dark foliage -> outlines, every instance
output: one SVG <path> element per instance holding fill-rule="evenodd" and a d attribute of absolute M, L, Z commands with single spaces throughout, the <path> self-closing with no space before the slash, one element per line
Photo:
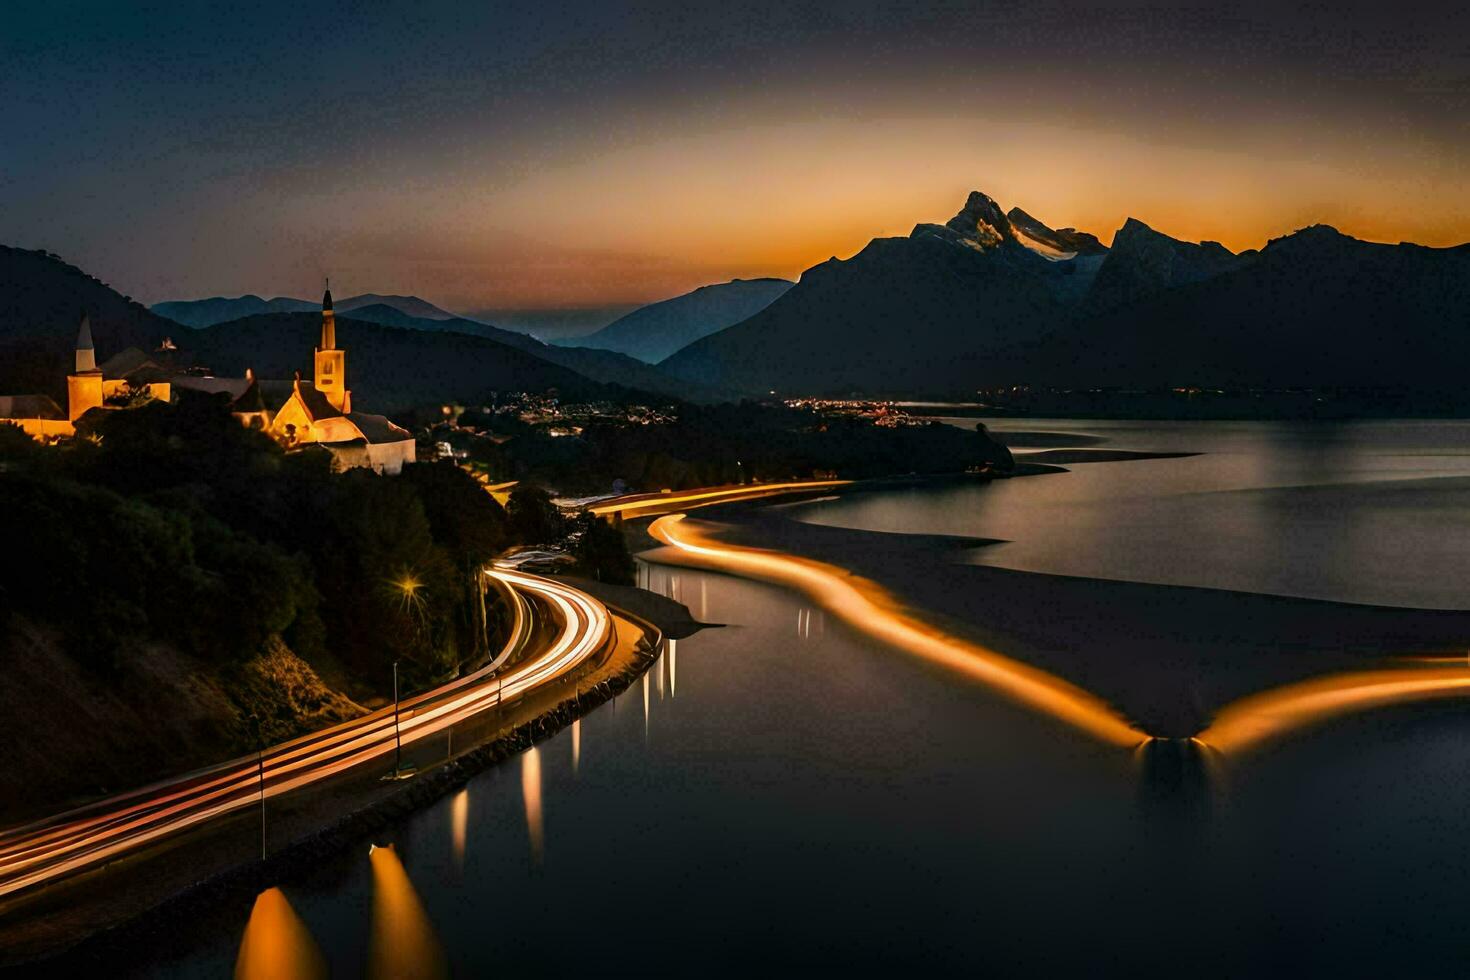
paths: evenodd
<path fill-rule="evenodd" d="M 89 662 L 106 663 L 144 640 L 163 640 L 210 661 L 237 661 L 258 652 L 277 633 L 302 657 L 329 654 L 369 689 L 386 689 L 393 659 L 402 660 L 411 685 L 444 676 L 460 662 L 484 652 L 486 628 L 480 567 L 507 539 L 505 514 L 471 477 L 452 466 L 411 466 L 402 478 L 379 477 L 365 470 L 334 475 L 326 453 L 283 454 L 271 440 L 236 423 L 221 400 L 202 396 L 88 416 L 74 445 L 40 450 L 19 471 L 0 475 L 0 527 L 16 560 L 0 576 L 0 595 L 9 608 L 63 629 Z"/>
<path fill-rule="evenodd" d="M 512 458 L 516 477 L 543 480 L 568 492 L 607 493 L 616 479 L 638 490 L 676 489 L 757 480 L 774 480 L 832 474 L 842 478 L 867 478 L 906 473 L 952 473 L 987 464 L 1004 470 L 1012 464 L 1009 452 L 980 431 L 967 432 L 944 424 L 883 429 L 861 420 L 829 419 L 779 406 L 748 404 L 681 407 L 677 423 L 651 426 L 589 426 L 580 438 L 553 438 L 527 430 L 501 448 Z"/>
<path fill-rule="evenodd" d="M 549 544 L 559 539 L 565 531 L 561 514 L 545 490 L 533 484 L 520 484 L 511 491 L 506 511 L 509 524 L 509 533 L 517 543 L 529 545 L 536 544 Z"/>
<path fill-rule="evenodd" d="M 607 522 L 585 512 L 577 518 L 582 527 L 572 549 L 579 573 L 604 582 L 622 585 L 635 585 L 635 566 L 622 533 Z"/>

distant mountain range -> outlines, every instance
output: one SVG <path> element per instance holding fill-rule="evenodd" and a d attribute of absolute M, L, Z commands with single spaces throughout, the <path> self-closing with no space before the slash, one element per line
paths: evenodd
<path fill-rule="evenodd" d="M 591 380 L 660 395 L 693 400 L 707 400 L 712 392 L 719 393 L 718 386 L 699 386 L 674 377 L 645 362 L 611 350 L 549 345 L 530 335 L 450 314 L 420 297 L 366 294 L 333 302 L 340 318 L 350 318 L 402 329 L 466 334 L 489 339 L 574 371 Z M 253 295 L 233 299 L 218 298 L 195 301 L 171 301 L 153 305 L 152 311 L 189 325 L 204 328 L 232 329 L 237 320 L 279 313 L 319 313 L 320 304 L 283 297 L 267 301 Z M 224 319 L 215 318 L 241 310 L 251 311 Z"/>
<path fill-rule="evenodd" d="M 749 319 L 693 343 L 659 365 L 690 382 L 718 384 L 753 393 L 973 396 L 975 389 L 1003 384 L 1431 387 L 1447 391 L 1463 387 L 1461 365 L 1470 353 L 1470 244 L 1447 248 L 1367 243 L 1318 225 L 1271 242 L 1263 249 L 1234 254 L 1219 244 L 1180 242 L 1132 218 L 1114 235 L 1111 249 L 1087 232 L 1051 228 L 1017 207 L 1005 213 L 993 199 L 974 191 L 959 214 L 943 225 L 919 224 L 908 237 L 875 239 L 851 259 L 827 261 L 805 272 L 795 286 Z"/>
<path fill-rule="evenodd" d="M 453 315 L 419 298 L 366 294 L 336 303 L 357 391 L 381 412 L 446 399 L 472 400 L 488 390 L 562 388 L 598 393 L 606 385 L 702 401 L 769 395 L 850 395 L 974 399 L 977 390 L 1019 384 L 1047 390 L 1225 388 L 1232 390 L 1366 388 L 1395 393 L 1390 411 L 1470 411 L 1463 366 L 1470 356 L 1470 244 L 1448 248 L 1366 243 L 1319 224 L 1272 241 L 1261 249 L 1235 253 L 1216 242 L 1182 242 L 1131 218 L 1105 243 L 1088 231 L 1051 227 L 1029 213 L 973 191 L 958 214 L 943 224 L 918 224 L 907 237 L 876 238 L 850 259 L 833 258 L 806 271 L 795 285 L 771 279 L 718 284 L 631 312 L 575 347 L 549 345 L 522 333 Z M 150 350 L 172 337 L 181 353 L 222 372 L 309 370 L 318 306 L 314 302 L 253 297 L 159 304 L 151 311 L 48 253 L 0 248 L 0 394 L 62 394 L 79 312 L 90 311 L 101 357 L 133 345 Z M 647 363 L 687 336 L 699 336 L 656 364 Z M 258 311 L 220 322 L 216 318 L 243 309 Z"/>
<path fill-rule="evenodd" d="M 251 294 L 235 298 L 217 297 L 199 300 L 159 302 L 150 307 L 152 312 L 185 325 L 198 328 L 211 326 L 245 317 L 271 313 L 306 312 L 320 309 L 319 302 L 283 297 L 268 300 Z M 334 301 L 336 311 L 344 313 L 370 306 L 386 306 L 420 319 L 447 320 L 456 319 L 457 315 L 448 312 L 416 296 L 382 295 L 369 293 Z"/>
<path fill-rule="evenodd" d="M 653 365 L 691 343 L 750 317 L 763 309 L 793 286 L 791 281 L 773 278 L 737 280 L 701 287 L 691 292 L 637 309 L 590 335 L 562 339 L 558 344 L 617 351 Z"/>
<path fill-rule="evenodd" d="M 301 311 L 260 313 L 199 330 L 159 315 L 49 253 L 0 246 L 0 394 L 47 394 L 64 402 L 80 314 L 88 312 L 101 363 L 131 346 L 152 352 L 168 339 L 177 349 L 167 356 L 180 367 L 205 366 L 217 374 L 239 376 L 248 367 L 262 377 L 289 378 L 298 370 L 309 378 L 321 323 L 319 303 Z M 529 337 L 470 321 L 417 318 L 379 302 L 344 312 L 338 301 L 338 340 L 348 349 L 348 381 L 362 409 L 390 413 L 449 400 L 473 401 L 492 391 L 541 391 L 554 387 L 570 398 L 620 397 L 630 388 L 658 395 L 689 387 L 640 362 L 611 352 L 565 350 L 547 346 Z M 559 361 L 580 362 L 600 378 L 591 377 Z M 638 382 L 657 382 L 653 390 Z"/>
<path fill-rule="evenodd" d="M 463 318 L 431 319 L 410 316 L 397 307 L 384 304 L 357 307 L 345 315 L 352 318 L 405 329 L 461 333 L 486 338 L 529 354 L 539 359 L 570 369 L 592 380 L 647 392 L 698 401 L 712 400 L 722 392 L 717 386 L 699 386 L 672 376 L 652 365 L 611 350 L 549 345 L 530 335 Z M 220 327 L 227 330 L 231 325 L 225 324 Z"/>

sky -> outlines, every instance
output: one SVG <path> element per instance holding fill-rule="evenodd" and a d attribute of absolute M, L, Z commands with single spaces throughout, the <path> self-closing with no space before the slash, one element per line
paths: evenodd
<path fill-rule="evenodd" d="M 9 8 L 0 53 L 0 243 L 53 251 L 142 302 L 249 293 L 313 297 L 328 274 L 336 293 L 415 293 L 458 312 L 622 309 L 732 277 L 787 276 L 923 222 L 947 220 L 975 188 L 1054 225 L 1085 228 L 1107 241 L 1129 215 L 1173 236 L 1244 249 L 1318 221 L 1366 239 L 1444 246 L 1470 240 L 1470 4 L 1186 4 L 1015 2 L 674 3 L 260 3 L 80 4 L 63 1 Z"/>

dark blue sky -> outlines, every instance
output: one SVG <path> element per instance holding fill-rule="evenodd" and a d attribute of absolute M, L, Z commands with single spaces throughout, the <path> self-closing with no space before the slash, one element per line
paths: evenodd
<path fill-rule="evenodd" d="M 1310 221 L 1328 221 L 1362 236 L 1443 244 L 1470 238 L 1470 17 L 1464 4 L 1159 5 L 1039 3 L 885 3 L 712 5 L 281 3 L 132 5 L 60 3 L 9 11 L 0 49 L 0 241 L 54 250 L 142 300 L 251 292 L 309 295 L 328 270 L 344 291 L 417 292 L 459 309 L 639 302 L 733 275 L 795 275 L 813 262 L 951 213 L 974 187 L 1059 225 L 1086 226 L 1106 239 L 1130 213 L 1176 235 L 1248 247 Z"/>

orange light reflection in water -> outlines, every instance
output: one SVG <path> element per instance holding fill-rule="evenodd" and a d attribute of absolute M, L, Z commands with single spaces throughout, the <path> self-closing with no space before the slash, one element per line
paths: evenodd
<path fill-rule="evenodd" d="M 467 845 L 467 831 L 469 804 L 468 787 L 464 787 L 454 797 L 451 805 L 452 845 L 456 871 L 463 871 Z"/>
<path fill-rule="evenodd" d="M 540 865 L 543 856 L 544 842 L 544 829 L 542 803 L 542 776 L 538 750 L 532 746 L 522 757 L 522 768 L 521 779 L 526 820 L 533 861 Z"/>
<path fill-rule="evenodd" d="M 255 902 L 242 939 L 234 974 L 236 980 L 302 980 L 324 978 L 328 975 L 325 959 L 305 926 L 280 889 L 272 887 L 260 893 Z"/>
<path fill-rule="evenodd" d="M 1238 753 L 1294 729 L 1310 725 L 1335 716 L 1392 704 L 1433 698 L 1470 695 L 1470 666 L 1392 669 L 1352 672 L 1307 680 L 1245 697 L 1221 709 L 1209 727 L 1197 735 L 1198 740 L 1223 753 Z"/>
<path fill-rule="evenodd" d="M 448 976 L 444 955 L 421 901 L 392 845 L 371 847 L 370 856 L 374 885 L 368 975 L 375 980 L 396 980 L 403 977 L 434 978 Z"/>
<path fill-rule="evenodd" d="M 798 589 L 855 628 L 879 640 L 962 673 L 1108 743 L 1130 748 L 1149 738 L 1099 698 L 1055 676 L 1005 656 L 972 641 L 943 632 L 909 614 L 893 596 L 873 582 L 853 576 L 845 570 L 813 560 L 719 542 L 680 514 L 657 519 L 648 529 L 653 537 L 675 548 L 694 561 Z"/>

